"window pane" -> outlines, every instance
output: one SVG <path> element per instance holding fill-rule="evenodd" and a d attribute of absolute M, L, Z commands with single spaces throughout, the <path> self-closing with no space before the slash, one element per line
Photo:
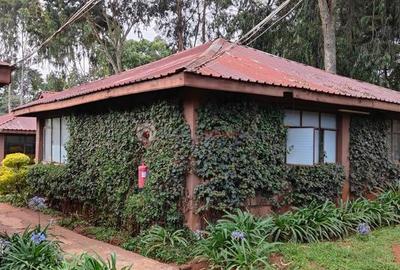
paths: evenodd
<path fill-rule="evenodd" d="M 314 163 L 318 163 L 320 160 L 320 135 L 319 137 L 320 131 L 318 130 L 314 130 Z"/>
<path fill-rule="evenodd" d="M 321 128 L 332 129 L 336 129 L 336 116 L 335 114 L 331 114 L 321 113 Z"/>
<path fill-rule="evenodd" d="M 52 162 L 56 162 L 60 163 L 61 161 L 61 148 L 60 125 L 60 118 L 53 118 L 52 121 Z"/>
<path fill-rule="evenodd" d="M 61 120 L 61 161 L 63 164 L 66 160 L 67 154 L 65 147 L 67 142 L 69 138 L 69 132 L 67 126 L 67 121 L 68 121 L 66 117 L 63 117 Z"/>
<path fill-rule="evenodd" d="M 5 142 L 6 146 L 5 149 L 5 153 L 6 155 L 12 153 L 24 153 L 24 136 L 10 135 L 9 135 L 5 137 Z"/>
<path fill-rule="evenodd" d="M 51 119 L 47 119 L 45 120 L 44 133 L 44 142 L 43 156 L 43 160 L 46 161 L 50 162 L 51 160 Z"/>
<path fill-rule="evenodd" d="M 289 128 L 287 135 L 287 152 L 288 150 L 287 159 L 287 164 L 309 165 L 313 165 L 314 153 L 313 149 L 314 141 L 314 128 Z"/>
<path fill-rule="evenodd" d="M 300 111 L 290 110 L 285 110 L 284 123 L 284 125 L 289 126 L 300 126 Z"/>
<path fill-rule="evenodd" d="M 393 134 L 392 147 L 392 152 L 393 160 L 399 162 L 400 160 L 400 134 Z"/>
<path fill-rule="evenodd" d="M 313 127 L 318 128 L 319 126 L 319 113 L 315 112 L 303 112 L 302 119 L 302 126 L 305 127 Z"/>
<path fill-rule="evenodd" d="M 324 149 L 324 162 L 327 163 L 335 163 L 336 161 L 336 131 L 324 130 L 324 139 L 323 137 L 324 143 L 323 141 Z"/>

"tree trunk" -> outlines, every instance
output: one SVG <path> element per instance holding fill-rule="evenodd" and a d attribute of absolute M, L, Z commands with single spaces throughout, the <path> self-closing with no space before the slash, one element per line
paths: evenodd
<path fill-rule="evenodd" d="M 325 70 L 331 73 L 336 73 L 336 45 L 335 22 L 335 12 L 336 0 L 318 0 L 319 7 L 321 20 L 322 24 L 322 29 L 324 41 L 324 64 Z"/>
<path fill-rule="evenodd" d="M 202 19 L 202 43 L 205 43 L 206 41 L 206 14 L 207 4 L 207 0 L 204 0 L 203 4 Z"/>
<path fill-rule="evenodd" d="M 10 113 L 12 109 L 11 100 L 12 97 L 11 96 L 12 89 L 11 88 L 11 83 L 9 84 L 7 89 L 8 89 L 7 93 L 8 97 L 7 102 L 8 112 Z"/>
<path fill-rule="evenodd" d="M 177 20 L 177 24 L 176 29 L 177 39 L 178 51 L 182 51 L 184 49 L 183 32 L 183 24 L 182 9 L 182 5 L 181 0 L 176 0 L 176 4 Z"/>

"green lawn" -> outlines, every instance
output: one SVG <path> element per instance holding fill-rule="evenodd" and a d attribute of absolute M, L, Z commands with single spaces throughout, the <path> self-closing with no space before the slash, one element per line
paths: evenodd
<path fill-rule="evenodd" d="M 303 269 L 350 270 L 377 270 L 400 269 L 400 265 L 394 262 L 394 257 L 392 253 L 392 244 L 400 244 L 400 226 L 395 227 L 389 227 L 377 230 L 371 233 L 368 240 L 363 240 L 356 236 L 353 236 L 343 241 L 314 243 L 310 244 L 283 244 L 281 247 L 281 252 L 284 256 L 286 262 L 290 262 L 289 269 Z"/>

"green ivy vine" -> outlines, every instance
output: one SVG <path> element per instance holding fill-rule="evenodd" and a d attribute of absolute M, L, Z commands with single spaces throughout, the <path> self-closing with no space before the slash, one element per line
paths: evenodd
<path fill-rule="evenodd" d="M 69 122 L 70 138 L 67 146 L 68 160 L 66 167 L 69 176 L 59 181 L 60 188 L 54 189 L 53 194 L 45 193 L 50 198 L 77 203 L 91 209 L 94 218 L 100 223 L 110 225 L 120 225 L 124 224 L 132 229 L 142 229 L 154 223 L 159 223 L 165 225 L 182 226 L 181 204 L 184 193 L 185 179 L 191 147 L 190 131 L 183 117 L 181 105 L 178 101 L 159 101 L 129 110 L 120 111 L 114 110 L 108 112 L 76 114 L 71 117 Z M 143 161 L 148 165 L 150 173 L 144 189 L 139 191 L 137 187 L 137 167 Z M 138 135 L 138 127 L 149 126 L 155 130 L 150 130 L 152 139 L 150 143 L 145 143 Z M 38 184 L 37 192 L 41 190 L 42 185 Z"/>
<path fill-rule="evenodd" d="M 392 184 L 400 179 L 400 172 L 399 167 L 392 162 L 389 153 L 389 136 L 390 122 L 380 115 L 375 114 L 368 116 L 354 116 L 351 118 L 350 133 L 350 183 L 351 191 L 354 195 L 359 196 L 364 195 L 369 192 L 373 192 Z"/>
<path fill-rule="evenodd" d="M 223 211 L 239 207 L 245 207 L 248 199 L 258 194 L 270 200 L 272 206 L 293 205 L 300 206 L 313 201 L 324 201 L 328 199 L 335 200 L 340 193 L 344 178 L 344 172 L 341 166 L 334 164 L 323 164 L 316 166 L 289 166 L 285 164 L 286 146 L 286 129 L 283 123 L 284 114 L 281 107 L 271 104 L 265 104 L 249 101 L 226 99 L 204 104 L 198 111 L 198 135 L 199 141 L 194 150 L 196 173 L 203 181 L 196 189 L 195 193 L 199 206 L 199 212 L 205 212 L 209 210 Z"/>

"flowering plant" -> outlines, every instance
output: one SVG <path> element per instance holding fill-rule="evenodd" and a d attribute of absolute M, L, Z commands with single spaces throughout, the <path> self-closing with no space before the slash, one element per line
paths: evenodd
<path fill-rule="evenodd" d="M 2 257 L 10 246 L 11 244 L 10 242 L 2 238 L 0 238 L 0 257 Z"/>
<path fill-rule="evenodd" d="M 243 240 L 247 237 L 245 237 L 245 233 L 241 231 L 233 231 L 231 234 L 232 239 L 237 240 Z"/>
<path fill-rule="evenodd" d="M 360 223 L 357 228 L 357 232 L 361 235 L 363 236 L 367 236 L 370 233 L 371 229 L 370 231 L 370 226 L 366 223 Z"/>
<path fill-rule="evenodd" d="M 42 242 L 46 240 L 46 238 L 47 238 L 45 233 L 43 232 L 39 232 L 37 233 L 33 232 L 31 236 L 31 240 L 37 245 L 41 244 Z"/>
<path fill-rule="evenodd" d="M 47 208 L 47 206 L 45 202 L 46 201 L 45 199 L 41 197 L 36 196 L 32 198 L 31 198 L 28 204 L 29 208 L 33 209 L 34 210 L 42 210 Z"/>

